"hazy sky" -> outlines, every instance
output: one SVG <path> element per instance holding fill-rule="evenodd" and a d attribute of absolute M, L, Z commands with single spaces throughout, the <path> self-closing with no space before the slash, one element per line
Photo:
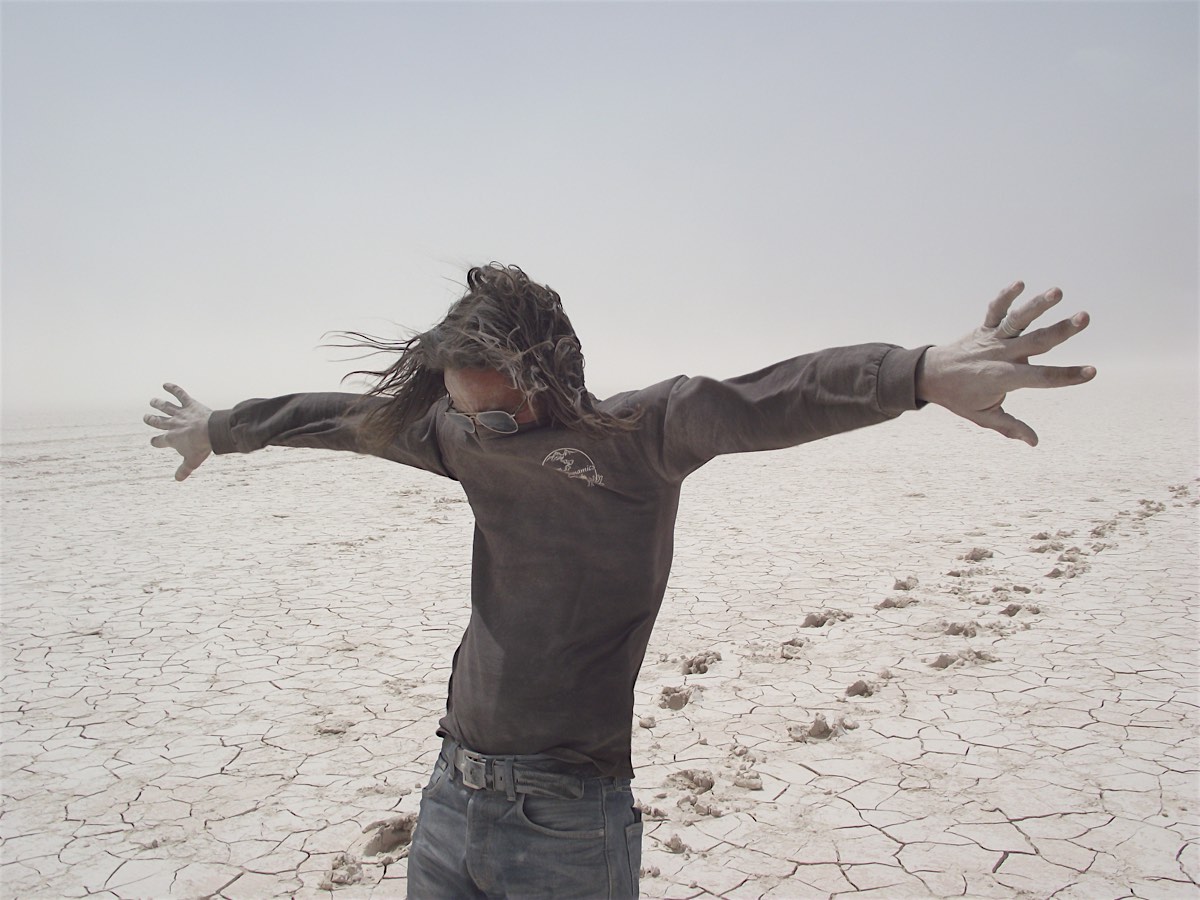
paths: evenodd
<path fill-rule="evenodd" d="M 1053 359 L 1120 368 L 1166 361 L 1195 365 L 1197 350 L 1198 5 L 1194 3 L 605 3 L 2 3 L 3 109 L 3 409 L 140 406 L 172 379 L 213 405 L 298 390 L 331 390 L 353 365 L 318 347 L 326 330 L 425 328 L 442 316 L 470 263 L 513 262 L 559 291 L 583 341 L 591 389 L 602 395 L 681 373 L 728 376 L 819 347 L 874 339 L 910 345 L 951 339 L 978 323 L 987 300 L 1012 279 L 1065 289 L 1064 315 L 1086 307 L 1095 324 Z"/>

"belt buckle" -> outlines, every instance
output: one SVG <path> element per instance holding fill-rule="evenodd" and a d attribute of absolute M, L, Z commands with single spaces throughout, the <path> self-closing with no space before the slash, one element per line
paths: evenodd
<path fill-rule="evenodd" d="M 486 777 L 487 763 L 485 759 L 477 758 L 465 751 L 462 756 L 461 774 L 464 785 L 476 790 L 487 788 Z"/>

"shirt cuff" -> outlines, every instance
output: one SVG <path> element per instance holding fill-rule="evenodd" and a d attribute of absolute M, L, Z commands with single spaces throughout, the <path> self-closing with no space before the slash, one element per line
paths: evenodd
<path fill-rule="evenodd" d="M 239 452 L 232 433 L 230 421 L 232 410 L 216 410 L 211 413 L 208 424 L 208 435 L 213 452 L 218 455 Z"/>
<path fill-rule="evenodd" d="M 916 395 L 916 378 L 917 368 L 925 353 L 932 344 L 913 349 L 895 348 L 887 352 L 880 363 L 877 384 L 877 400 L 882 411 L 889 416 L 897 416 L 903 412 L 921 408 L 926 405 L 925 401 L 919 401 Z"/>

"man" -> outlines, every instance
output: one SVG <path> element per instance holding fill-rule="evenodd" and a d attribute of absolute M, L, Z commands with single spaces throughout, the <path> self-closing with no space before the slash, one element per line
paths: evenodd
<path fill-rule="evenodd" d="M 642 822 L 630 794 L 633 687 L 667 583 L 680 485 L 686 476 L 719 454 L 785 447 L 883 421 L 932 401 L 1003 435 L 1037 444 L 1033 429 L 1002 410 L 1006 392 L 1023 387 L 1057 387 L 1089 381 L 1094 368 L 1030 366 L 1029 359 L 1058 345 L 1088 325 L 1087 313 L 1026 334 L 1024 330 L 1062 297 L 1056 288 L 1012 308 L 1024 285 L 1016 282 L 990 303 L 983 325 L 954 344 L 907 350 L 882 343 L 838 348 L 788 360 L 728 381 L 682 376 L 599 402 L 585 390 L 581 348 L 556 292 L 530 280 L 520 269 L 494 264 L 469 271 L 466 292 L 437 327 L 397 345 L 351 334 L 355 343 L 400 354 L 368 394 L 309 394 L 246 402 L 213 413 L 173 384 L 165 386 L 180 402 L 151 401 L 164 416 L 146 415 L 146 423 L 165 431 L 151 445 L 176 449 L 184 458 L 175 476 L 183 481 L 212 453 L 249 452 L 270 444 L 367 452 L 460 481 L 475 515 L 470 621 L 454 658 L 447 708 L 438 730 L 445 743 L 424 796 L 409 859 L 409 891 L 413 898 L 637 896 Z"/>

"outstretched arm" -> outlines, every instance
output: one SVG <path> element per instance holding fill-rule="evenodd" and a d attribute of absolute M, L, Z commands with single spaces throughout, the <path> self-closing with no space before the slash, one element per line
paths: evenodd
<path fill-rule="evenodd" d="M 156 398 L 150 400 L 150 405 L 166 415 L 160 416 L 149 414 L 144 415 L 144 422 L 165 432 L 151 438 L 151 445 L 158 448 L 173 448 L 184 458 L 174 475 L 179 482 L 185 479 L 208 458 L 212 451 L 208 429 L 209 421 L 212 411 L 205 405 L 196 401 L 182 388 L 169 382 L 162 386 L 179 401 L 178 405 Z"/>
<path fill-rule="evenodd" d="M 1007 393 L 1020 388 L 1055 388 L 1091 381 L 1097 371 L 1091 366 L 1060 367 L 1029 364 L 1030 358 L 1051 350 L 1084 329 L 1090 321 L 1086 311 L 1026 334 L 1025 329 L 1062 299 L 1062 291 L 1055 287 L 1013 308 L 1013 303 L 1025 287 L 1019 280 L 1004 290 L 990 303 L 982 326 L 949 345 L 929 347 L 917 372 L 917 400 L 938 404 L 977 424 L 1036 447 L 1038 437 L 1031 427 L 1002 409 Z"/>
<path fill-rule="evenodd" d="M 370 426 L 369 415 L 387 401 L 380 397 L 350 393 L 302 393 L 273 398 L 245 400 L 231 409 L 213 411 L 191 398 L 181 387 L 167 383 L 163 387 L 175 396 L 179 405 L 156 399 L 150 404 L 166 416 L 146 414 L 144 422 L 165 432 L 152 438 L 151 446 L 176 449 L 184 458 L 175 476 L 178 481 L 184 480 L 212 454 L 249 453 L 269 446 L 298 447 L 366 453 L 449 477 L 454 477 L 444 465 L 435 433 L 441 404 L 434 403 L 420 419 L 394 432 L 382 433 Z"/>

